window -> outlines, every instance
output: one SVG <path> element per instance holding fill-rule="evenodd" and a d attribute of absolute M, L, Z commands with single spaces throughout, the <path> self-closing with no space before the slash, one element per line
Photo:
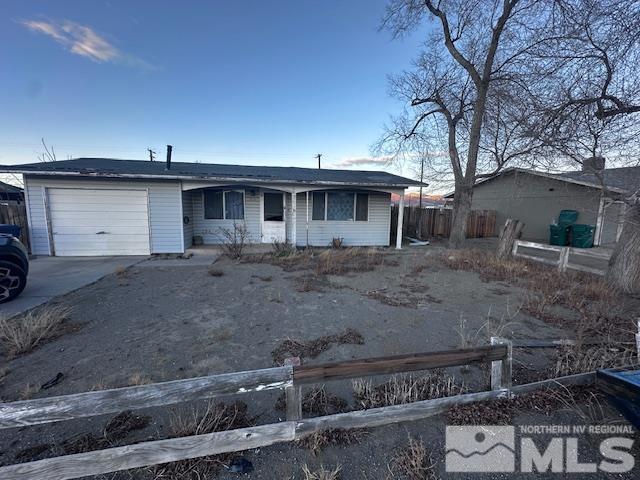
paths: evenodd
<path fill-rule="evenodd" d="M 354 219 L 354 193 L 338 192 L 327 192 L 327 198 L 326 219 L 336 221 L 349 221 Z"/>
<path fill-rule="evenodd" d="M 369 195 L 366 193 L 358 193 L 334 191 L 328 192 L 312 192 L 312 220 L 343 221 L 368 221 L 368 205 Z"/>
<path fill-rule="evenodd" d="M 369 195 L 367 194 L 358 193 L 356 196 L 356 212 L 355 217 L 356 221 L 368 221 L 368 203 Z"/>
<path fill-rule="evenodd" d="M 244 193 L 241 191 L 209 191 L 205 190 L 204 195 L 204 213 L 205 219 L 225 219 L 240 220 L 244 219 Z"/>
<path fill-rule="evenodd" d="M 204 191 L 204 205 L 205 219 L 223 219 L 223 192 L 217 191 Z"/>
<path fill-rule="evenodd" d="M 313 208 L 312 213 L 312 220 L 325 220 L 325 192 L 313 192 L 312 197 Z"/>
<path fill-rule="evenodd" d="M 280 193 L 264 193 L 264 221 L 283 221 L 283 195 Z"/>

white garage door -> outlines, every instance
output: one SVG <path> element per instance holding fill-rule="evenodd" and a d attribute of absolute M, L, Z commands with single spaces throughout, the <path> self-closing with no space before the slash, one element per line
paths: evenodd
<path fill-rule="evenodd" d="M 49 188 L 47 194 L 55 255 L 62 256 L 146 255 L 150 253 L 147 190 L 81 189 Z"/>

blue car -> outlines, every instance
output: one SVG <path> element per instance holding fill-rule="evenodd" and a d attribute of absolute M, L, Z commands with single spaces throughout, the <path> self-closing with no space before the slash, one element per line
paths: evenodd
<path fill-rule="evenodd" d="M 29 266 L 28 254 L 27 250 L 21 242 L 12 235 L 2 233 L 0 236 L 0 304 L 9 301 L 17 297 L 24 289 L 26 285 Z"/>

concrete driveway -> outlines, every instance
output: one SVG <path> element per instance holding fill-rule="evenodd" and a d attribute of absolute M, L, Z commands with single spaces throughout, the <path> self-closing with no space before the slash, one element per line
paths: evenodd
<path fill-rule="evenodd" d="M 149 257 L 143 256 L 120 256 L 116 257 L 41 257 L 31 260 L 27 286 L 20 296 L 13 301 L 0 305 L 0 316 L 13 316 L 46 302 L 56 296 L 62 295 L 92 283 L 107 275 L 115 272 L 116 268 L 131 266 Z"/>

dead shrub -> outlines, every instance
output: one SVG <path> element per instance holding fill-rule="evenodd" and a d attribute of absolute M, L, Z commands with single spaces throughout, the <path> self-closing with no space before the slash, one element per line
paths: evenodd
<path fill-rule="evenodd" d="M 211 276 L 216 277 L 220 277 L 224 275 L 224 271 L 220 269 L 210 266 L 208 269 L 208 274 Z"/>
<path fill-rule="evenodd" d="M 344 239 L 345 238 L 339 237 L 333 237 L 330 246 L 334 249 L 339 249 L 343 247 Z"/>
<path fill-rule="evenodd" d="M 17 355 L 27 353 L 39 345 L 63 333 L 62 323 L 69 318 L 71 312 L 70 308 L 59 305 L 45 306 L 29 311 L 21 316 L 8 319 L 4 318 L 0 318 L 0 344 L 8 351 L 10 355 Z"/>
<path fill-rule="evenodd" d="M 347 446 L 360 443 L 365 436 L 369 434 L 368 430 L 364 429 L 326 429 L 317 431 L 308 436 L 303 438 L 296 443 L 298 446 L 309 450 L 316 456 L 325 448 L 329 446 Z"/>
<path fill-rule="evenodd" d="M 136 372 L 129 377 L 128 381 L 128 385 L 131 386 L 137 386 L 151 384 L 152 382 L 150 378 L 140 373 Z"/>
<path fill-rule="evenodd" d="M 287 242 L 280 242 L 276 241 L 272 243 L 273 256 L 278 257 L 283 257 L 288 256 L 294 254 L 296 250 L 292 244 Z"/>
<path fill-rule="evenodd" d="M 601 344 L 603 345 L 585 345 L 578 343 L 579 344 L 563 346 L 557 349 L 555 356 L 555 363 L 552 377 L 556 377 L 570 375 L 578 373 L 594 371 L 599 369 L 619 367 L 635 364 L 637 353 L 633 350 L 615 345 Z"/>
<path fill-rule="evenodd" d="M 421 439 L 417 439 L 409 436 L 408 445 L 397 451 L 389 463 L 388 468 L 393 478 L 400 476 L 404 477 L 410 480 L 425 480 L 438 478 L 436 474 L 436 465 L 432 459 L 431 453 L 427 449 Z"/>
<path fill-rule="evenodd" d="M 303 464 L 302 471 L 304 476 L 304 480 L 339 480 L 340 476 L 341 467 L 342 466 L 338 465 L 332 470 L 325 469 L 322 465 L 314 471 L 311 471 L 307 465 L 308 464 Z"/>
<path fill-rule="evenodd" d="M 115 269 L 115 274 L 119 277 L 125 276 L 127 269 L 126 267 L 122 266 L 117 266 Z"/>
<path fill-rule="evenodd" d="M 374 385 L 371 381 L 359 379 L 353 381 L 353 396 L 359 408 L 366 409 L 410 403 L 418 401 L 452 396 L 464 393 L 466 389 L 463 385 L 459 385 L 454 377 L 437 370 L 432 373 L 418 377 L 407 374 L 395 375 L 382 384 Z"/>
<path fill-rule="evenodd" d="M 315 358 L 323 352 L 329 349 L 333 343 L 340 345 L 345 344 L 364 344 L 364 337 L 354 329 L 348 328 L 342 334 L 338 334 L 323 336 L 313 340 L 307 341 L 288 339 L 284 341 L 271 352 L 273 360 L 276 365 L 281 365 L 287 357 Z"/>
<path fill-rule="evenodd" d="M 302 412 L 317 416 L 322 416 L 340 413 L 347 411 L 347 401 L 341 397 L 326 391 L 325 386 L 314 388 L 304 394 L 302 401 Z M 276 410 L 284 411 L 286 407 L 286 402 L 284 392 L 277 399 L 275 406 Z"/>
<path fill-rule="evenodd" d="M 310 274 L 306 274 L 295 278 L 295 290 L 301 293 L 306 293 L 314 291 L 317 292 L 323 292 L 325 288 L 329 286 L 329 282 L 325 276 Z"/>
<path fill-rule="evenodd" d="M 209 402 L 204 408 L 182 409 L 172 412 L 169 423 L 170 437 L 179 437 L 206 434 L 216 432 L 248 427 L 255 424 L 254 419 L 248 415 L 247 406 L 244 402 L 236 402 L 232 404 Z M 235 452 L 217 455 L 191 459 L 154 466 L 147 469 L 155 479 L 201 479 L 213 477 L 223 466 L 227 466 L 232 458 L 236 456 Z"/>
<path fill-rule="evenodd" d="M 239 259 L 241 258 L 249 236 L 249 231 L 244 223 L 234 223 L 233 228 L 220 228 L 220 234 L 222 238 L 222 248 L 226 255 L 233 259 Z"/>
<path fill-rule="evenodd" d="M 563 388 L 565 397 L 559 396 L 557 392 L 550 388 L 510 398 L 502 398 L 453 406 L 447 412 L 447 424 L 452 425 L 512 425 L 515 417 L 518 413 L 538 414 L 548 416 L 561 409 L 576 410 L 582 405 L 593 402 L 598 394 L 587 387 L 579 386 L 571 386 Z M 567 395 L 571 395 L 571 403 L 565 401 Z"/>

